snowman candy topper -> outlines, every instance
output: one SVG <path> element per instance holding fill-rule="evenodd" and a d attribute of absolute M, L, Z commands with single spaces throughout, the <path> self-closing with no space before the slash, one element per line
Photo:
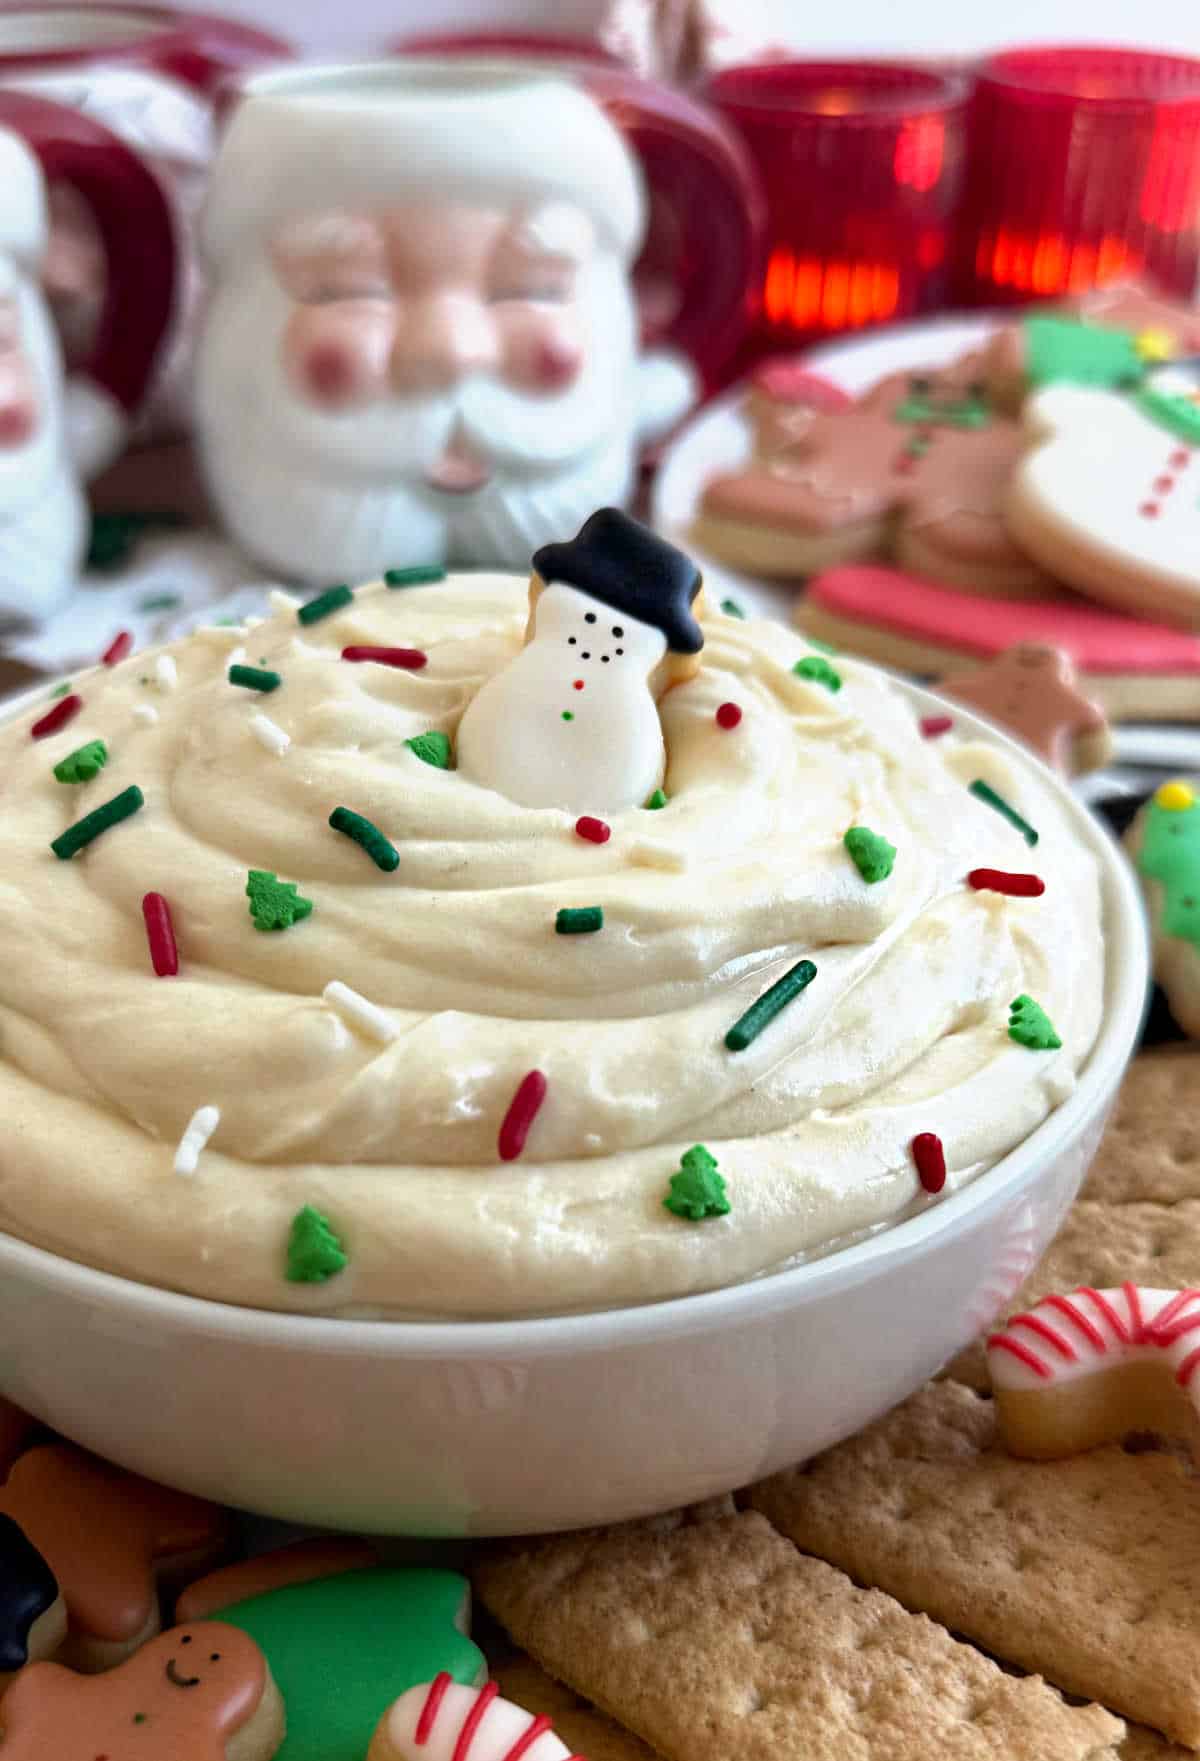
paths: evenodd
<path fill-rule="evenodd" d="M 705 639 L 696 614 L 702 609 L 701 574 L 686 555 L 615 508 L 594 512 L 573 540 L 544 546 L 534 554 L 525 644 L 519 654 L 484 685 L 464 713 L 457 735 L 457 769 L 470 779 L 527 808 L 554 807 L 577 813 L 614 811 L 643 804 L 663 780 L 667 758 L 657 704 L 665 693 L 696 674 Z"/>

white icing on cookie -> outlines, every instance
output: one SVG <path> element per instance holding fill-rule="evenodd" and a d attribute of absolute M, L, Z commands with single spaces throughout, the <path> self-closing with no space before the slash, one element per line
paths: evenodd
<path fill-rule="evenodd" d="M 499 1696 L 495 1683 L 479 1688 L 460 1685 L 444 1674 L 433 1681 L 413 1687 L 392 1705 L 375 1733 L 365 1761 L 522 1761 L 584 1761 L 583 1757 L 574 1756 L 552 1731 L 548 1718 L 535 1715 Z"/>
<path fill-rule="evenodd" d="M 1130 1363 L 1162 1360 L 1195 1403 L 1200 1403 L 1200 1382 L 1195 1379 L 1200 1363 L 1200 1290 L 1157 1290 L 1126 1284 L 1117 1289 L 1099 1290 L 1083 1287 L 1068 1295 L 1052 1294 L 1027 1313 L 1016 1316 L 987 1340 L 987 1361 L 995 1390 L 1043 1391 Z"/>

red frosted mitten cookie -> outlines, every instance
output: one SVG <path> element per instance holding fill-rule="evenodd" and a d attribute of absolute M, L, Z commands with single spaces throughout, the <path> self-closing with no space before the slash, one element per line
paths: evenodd
<path fill-rule="evenodd" d="M 72 1666 L 88 1672 L 109 1669 L 159 1630 L 157 1572 L 193 1563 L 198 1570 L 218 1556 L 227 1535 L 227 1517 L 215 1506 L 114 1468 L 68 1444 L 53 1444 L 35 1447 L 20 1458 L 0 1492 L 0 1512 L 14 1518 L 56 1576 L 67 1607 L 70 1631 L 63 1656 Z"/>
<path fill-rule="evenodd" d="M 1061 650 L 1042 644 L 1024 643 L 1011 648 L 989 664 L 951 675 L 939 683 L 938 691 L 1008 728 L 1059 771 L 1079 775 L 1107 763 L 1112 753 L 1112 742 L 1103 710 L 1079 689 L 1071 659 Z"/>
<path fill-rule="evenodd" d="M 284 1707 L 263 1655 L 252 1639 L 231 1625 L 207 1621 L 165 1631 L 116 1668 L 100 1676 L 81 1676 L 55 1663 L 36 1663 L 23 1672 L 0 1705 L 0 1761 L 213 1761 L 270 1761 L 284 1737 Z"/>
<path fill-rule="evenodd" d="M 889 557 L 929 576 L 1007 597 L 1048 591 L 1045 576 L 1008 535 L 1001 517 L 1002 503 L 1022 448 L 1020 426 L 991 406 L 974 355 L 947 368 L 891 375 L 846 408 L 813 412 L 798 435 L 741 471 L 720 475 L 705 487 L 694 535 L 697 543 L 725 563 L 767 576 L 796 577 L 854 560 Z"/>

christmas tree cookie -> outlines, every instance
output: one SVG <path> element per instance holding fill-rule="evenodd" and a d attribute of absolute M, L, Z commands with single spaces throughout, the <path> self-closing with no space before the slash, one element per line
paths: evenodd
<path fill-rule="evenodd" d="M 1152 931 L 1155 976 L 1165 991 L 1175 1020 L 1190 1037 L 1200 1037 L 1200 783 L 1179 779 L 1163 784 L 1141 810 L 1126 836 L 1146 895 Z"/>

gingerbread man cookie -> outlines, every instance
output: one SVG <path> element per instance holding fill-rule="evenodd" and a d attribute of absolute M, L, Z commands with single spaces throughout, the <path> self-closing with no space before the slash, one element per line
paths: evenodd
<path fill-rule="evenodd" d="M 68 1610 L 69 1636 L 62 1657 L 74 1667 L 89 1672 L 111 1668 L 160 1629 L 156 1574 L 173 1566 L 211 1564 L 225 1543 L 229 1519 L 214 1505 L 167 1489 L 110 1466 L 66 1443 L 33 1447 L 18 1460 L 0 1491 L 0 1513 L 14 1518 L 56 1576 Z"/>
<path fill-rule="evenodd" d="M 224 1623 L 210 1622 L 175 1628 L 158 1636 L 121 1665 L 100 1676 L 81 1676 L 56 1663 L 37 1663 L 24 1670 L 0 1705 L 0 1761 L 271 1761 L 284 1733 L 284 1705 L 260 1650 L 246 1634 Z"/>
<path fill-rule="evenodd" d="M 1129 611 L 1194 628 L 1200 627 L 1200 364 L 1180 362 L 1153 371 L 1134 389 L 1123 391 L 1073 384 L 1053 384 L 1026 402 L 1029 449 L 1014 477 L 1004 508 L 1011 535 L 1047 568 L 1088 596 Z"/>
<path fill-rule="evenodd" d="M 1118 1440 L 1138 1429 L 1187 1439 L 1200 1460 L 1200 1291 L 1144 1289 L 1127 1283 L 1117 1290 L 1078 1289 L 1069 1295 L 1052 1294 L 1027 1313 L 1016 1316 L 987 1340 L 987 1357 L 1001 1433 L 1011 1453 L 1034 1459 L 1056 1458 Z"/>
<path fill-rule="evenodd" d="M 585 1761 L 554 1735 L 550 1720 L 544 1715 L 535 1715 L 501 1697 L 494 1682 L 477 1689 L 456 1683 L 443 1672 L 433 1680 L 410 1689 L 385 1714 L 371 1742 L 365 1761 L 516 1761 Z"/>
<path fill-rule="evenodd" d="M 0 1695 L 15 1673 L 28 1663 L 52 1658 L 67 1636 L 67 1613 L 54 1573 L 15 1521 L 6 1516 L 0 1516 Z"/>
<path fill-rule="evenodd" d="M 752 373 L 743 411 L 752 431 L 754 451 L 757 457 L 765 458 L 802 438 L 816 413 L 845 410 L 853 400 L 843 389 L 805 366 L 803 357 L 783 356 L 765 360 Z"/>
<path fill-rule="evenodd" d="M 242 1567 L 216 1573 L 189 1588 L 179 1607 L 213 1613 L 249 1634 L 265 1654 L 288 1709 L 289 1727 L 278 1761 L 362 1761 L 373 1733 L 390 1702 L 414 1685 L 444 1672 L 466 1685 L 481 1682 L 487 1673 L 483 1655 L 466 1636 L 471 1598 L 466 1580 L 451 1572 L 429 1569 L 396 1569 L 368 1564 L 334 1571 L 338 1548 L 364 1548 L 357 1542 L 320 1541 L 308 1544 L 307 1556 L 294 1546 L 251 1559 Z M 307 1563 L 314 1568 L 311 1578 L 301 1577 Z"/>
<path fill-rule="evenodd" d="M 843 410 L 816 411 L 797 436 L 744 469 L 716 477 L 705 489 L 694 531 L 697 544 L 724 562 L 768 577 L 795 577 L 856 560 L 889 558 L 933 578 L 1012 598 L 1049 590 L 1045 576 L 1006 532 L 1000 509 L 1023 445 L 1019 425 L 992 407 L 975 356 L 967 356 L 948 368 L 892 374 Z"/>
<path fill-rule="evenodd" d="M 1142 883 L 1150 918 L 1155 976 L 1164 989 L 1174 1018 L 1188 1036 L 1200 1039 L 1200 781 L 1177 779 L 1161 785 L 1132 822 L 1125 839 Z"/>
<path fill-rule="evenodd" d="M 938 692 L 972 708 L 1015 733 L 1057 770 L 1074 775 L 1104 766 L 1112 755 L 1112 741 L 1103 710 L 1079 689 L 1072 661 L 1063 651 L 1047 645 L 1024 643 L 1012 647 L 989 664 L 951 675 L 939 682 Z"/>

